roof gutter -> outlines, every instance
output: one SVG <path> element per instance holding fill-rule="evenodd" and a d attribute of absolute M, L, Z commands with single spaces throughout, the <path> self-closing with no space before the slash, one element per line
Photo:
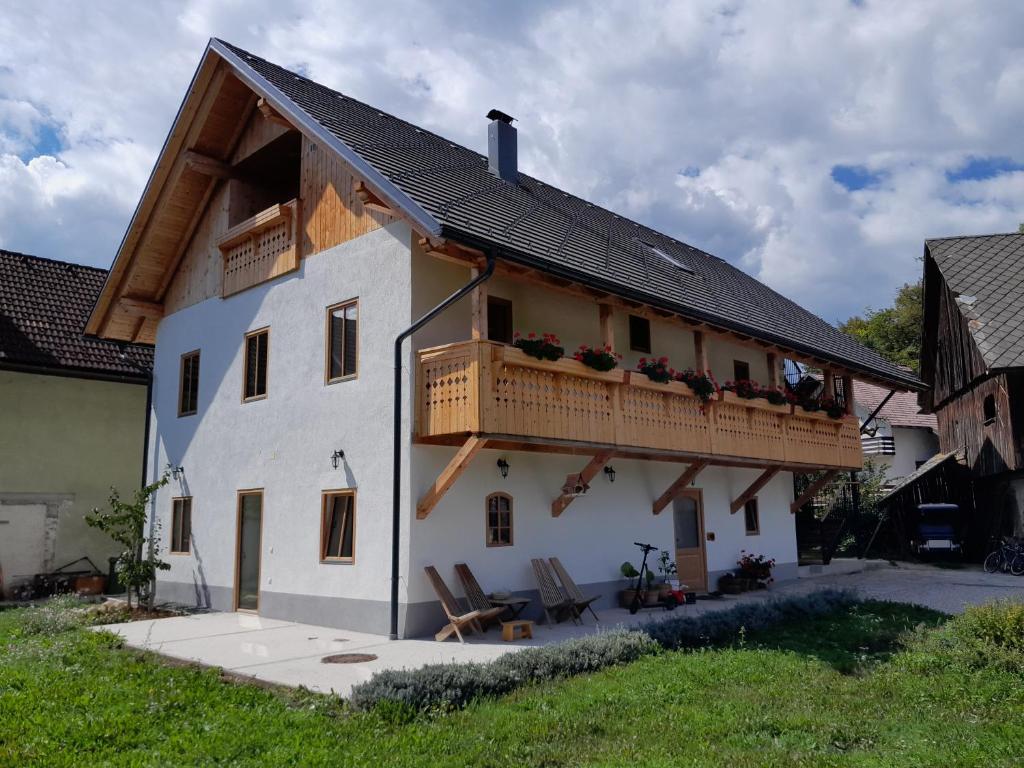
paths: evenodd
<path fill-rule="evenodd" d="M 698 322 L 706 322 L 739 333 L 755 336 L 751 330 L 714 316 L 689 308 L 685 314 L 676 307 L 669 305 L 648 294 L 623 288 L 622 286 L 571 270 L 564 269 L 516 251 L 501 248 L 501 255 L 510 261 L 537 269 L 544 272 L 578 282 L 583 282 L 599 290 L 654 306 Z M 853 369 L 858 369 L 888 383 L 902 385 L 909 391 L 922 391 L 928 388 L 926 384 L 914 378 L 896 378 L 889 374 L 868 368 L 863 365 L 827 357 L 818 350 L 800 347 L 792 342 L 769 334 L 764 334 L 757 337 L 772 343 L 787 347 L 794 351 Z M 446 225 L 443 229 L 443 237 L 459 241 L 476 249 L 485 250 L 496 247 L 486 240 Z"/>
<path fill-rule="evenodd" d="M 291 122 L 303 132 L 329 147 L 351 166 L 355 172 L 384 197 L 387 202 L 410 218 L 423 233 L 436 237 L 441 236 L 441 225 L 416 202 L 345 143 L 300 108 L 278 88 L 257 72 L 219 40 L 212 38 L 207 49 L 214 51 L 233 67 L 236 76 L 249 87 L 268 101 L 274 109 Z"/>
<path fill-rule="evenodd" d="M 390 623 L 389 639 L 398 640 L 399 614 L 399 598 L 401 511 L 402 422 L 402 365 L 403 361 L 402 346 L 406 339 L 491 277 L 495 267 L 495 253 L 493 248 L 486 250 L 486 268 L 468 283 L 430 310 L 397 336 L 394 343 L 394 397 L 393 420 L 393 477 Z"/>

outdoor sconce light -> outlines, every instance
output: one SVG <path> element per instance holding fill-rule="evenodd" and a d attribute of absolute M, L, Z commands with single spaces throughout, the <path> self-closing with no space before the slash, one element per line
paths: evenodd
<path fill-rule="evenodd" d="M 345 454 L 343 450 L 335 450 L 331 456 L 332 468 L 337 469 L 339 465 L 339 462 L 345 458 Z"/>
<path fill-rule="evenodd" d="M 173 465 L 170 463 L 168 463 L 166 469 L 170 475 L 175 481 L 179 481 L 184 473 L 184 468 L 179 465 Z"/>
<path fill-rule="evenodd" d="M 615 468 L 609 465 L 604 467 L 603 471 L 609 482 L 614 483 L 615 481 L 616 473 Z"/>
<path fill-rule="evenodd" d="M 503 479 L 508 477 L 510 465 L 505 458 L 499 458 L 496 464 L 498 468 Z"/>

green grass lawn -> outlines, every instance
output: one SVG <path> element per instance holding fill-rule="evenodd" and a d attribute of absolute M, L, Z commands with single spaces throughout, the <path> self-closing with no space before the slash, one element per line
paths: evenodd
<path fill-rule="evenodd" d="M 731 648 L 662 654 L 594 675 L 527 689 L 500 700 L 477 703 L 461 712 L 395 723 L 377 714 L 350 714 L 332 698 L 224 682 L 216 671 L 168 665 L 154 656 L 123 649 L 113 636 L 75 629 L 48 635 L 22 636 L 24 611 L 0 612 L 0 765 L 39 766 L 228 764 L 257 765 L 487 766 L 558 765 L 716 766 L 879 765 L 907 766 L 1012 765 L 1024 751 L 1024 677 L 1001 668 L 930 662 L 922 651 L 901 651 L 898 638 L 917 624 L 937 625 L 943 617 L 921 608 L 866 602 L 836 614 L 741 636 Z"/>

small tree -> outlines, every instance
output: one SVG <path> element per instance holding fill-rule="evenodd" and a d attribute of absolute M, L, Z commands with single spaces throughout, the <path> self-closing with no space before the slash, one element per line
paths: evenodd
<path fill-rule="evenodd" d="M 118 577 L 127 589 L 128 606 L 131 607 L 133 590 L 139 604 L 151 609 L 152 605 L 156 571 L 169 569 L 169 564 L 159 559 L 156 538 L 157 528 L 151 531 L 152 536 L 146 537 L 145 527 L 150 500 L 158 489 L 169 484 L 169 475 L 166 471 L 159 480 L 136 491 L 130 503 L 123 501 L 117 489 L 112 486 L 109 500 L 110 510 L 93 509 L 86 517 L 87 524 L 106 533 L 123 548 L 116 561 L 116 570 Z"/>

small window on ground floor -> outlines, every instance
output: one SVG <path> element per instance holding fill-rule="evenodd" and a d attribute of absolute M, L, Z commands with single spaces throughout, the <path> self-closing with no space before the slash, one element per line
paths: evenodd
<path fill-rule="evenodd" d="M 755 497 L 744 504 L 745 530 L 747 535 L 755 535 L 760 534 L 758 501 Z"/>
<path fill-rule="evenodd" d="M 354 490 L 324 491 L 322 499 L 321 560 L 335 562 L 354 562 L 355 493 Z"/>
<path fill-rule="evenodd" d="M 188 554 L 190 550 L 192 497 L 182 497 L 173 499 L 170 552 L 178 554 Z"/>
<path fill-rule="evenodd" d="M 512 522 L 512 498 L 506 493 L 495 493 L 488 496 L 486 502 L 486 543 L 488 547 L 509 546 L 513 545 Z"/>

